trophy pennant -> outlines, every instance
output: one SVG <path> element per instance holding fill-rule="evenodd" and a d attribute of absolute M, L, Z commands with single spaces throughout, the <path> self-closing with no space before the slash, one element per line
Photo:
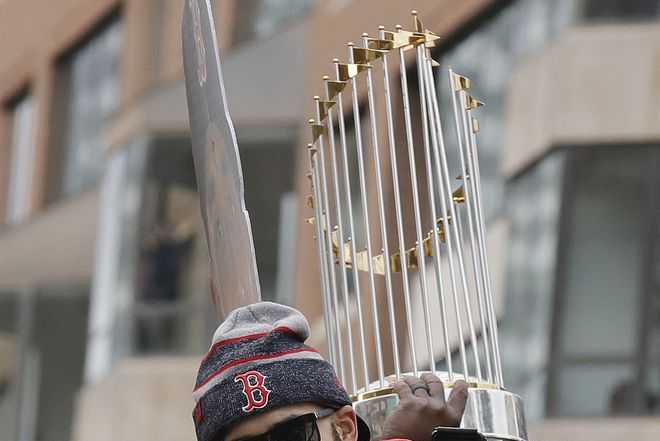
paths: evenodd
<path fill-rule="evenodd" d="M 219 319 L 223 319 L 232 309 L 261 300 L 260 287 L 249 215 L 245 207 L 243 178 L 236 136 L 227 105 L 211 6 L 208 0 L 186 0 L 182 24 L 183 60 L 195 171 L 210 261 L 210 276 L 211 294 Z"/>

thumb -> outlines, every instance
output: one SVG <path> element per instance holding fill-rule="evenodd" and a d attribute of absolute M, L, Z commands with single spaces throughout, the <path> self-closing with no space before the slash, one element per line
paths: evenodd
<path fill-rule="evenodd" d="M 453 426 L 458 427 L 462 419 L 468 397 L 468 384 L 462 380 L 456 381 L 448 398 L 446 406 L 448 411 L 452 418 Z"/>

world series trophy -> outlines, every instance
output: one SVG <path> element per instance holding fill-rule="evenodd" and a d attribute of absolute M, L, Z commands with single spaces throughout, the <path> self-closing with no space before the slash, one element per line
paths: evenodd
<path fill-rule="evenodd" d="M 348 62 L 334 59 L 335 75 L 323 77 L 324 97 L 315 96 L 315 117 L 310 119 L 312 143 L 308 144 L 311 192 L 307 203 L 315 212 L 308 222 L 313 225 L 317 244 L 328 350 L 344 384 L 350 385 L 357 413 L 369 424 L 375 439 L 379 437 L 385 417 L 397 406 L 398 398 L 389 384 L 405 375 L 398 330 L 405 327 L 410 373 L 416 376 L 425 371 L 441 376 L 448 396 L 456 379 L 464 380 L 470 385 L 466 409 L 458 432 L 477 432 L 480 439 L 527 441 L 522 398 L 504 389 L 492 285 L 488 265 L 477 144 L 479 124 L 473 111 L 484 104 L 470 94 L 470 79 L 449 69 L 446 73 L 457 140 L 454 153 L 460 168 L 459 185 L 453 185 L 449 162 L 451 146 L 445 144 L 437 86 L 446 82 L 430 54 L 440 37 L 425 28 L 414 10 L 412 32 L 397 25 L 393 32 L 380 25 L 376 38 L 363 33 L 360 45 L 348 43 Z M 381 333 L 389 331 L 392 372 L 386 375 Z M 415 300 L 420 303 L 424 354 L 420 357 L 414 310 Z M 366 336 L 369 331 L 373 334 L 376 366 L 374 375 L 368 366 Z M 406 59 L 410 51 L 415 57 L 416 88 L 409 87 Z M 364 302 L 370 302 L 372 329 L 367 331 Z M 395 98 L 403 115 L 403 124 L 395 124 Z M 401 150 L 407 158 L 408 172 L 399 171 Z M 393 92 L 391 72 L 399 76 L 400 92 Z M 345 117 L 353 114 L 353 140 L 348 132 Z M 407 227 L 415 231 L 410 244 L 404 234 Z M 437 327 L 441 335 L 441 356 L 437 355 Z M 359 99 L 365 87 L 367 99 L 363 108 Z M 385 114 L 385 128 L 378 128 L 379 116 Z M 456 343 L 450 341 L 450 327 L 455 327 Z M 368 117 L 367 127 L 362 127 L 361 112 Z M 458 367 L 454 361 L 453 346 L 458 348 Z M 415 155 L 423 155 L 423 168 L 419 166 Z M 360 272 L 367 274 L 365 286 L 361 284 Z M 417 118 L 413 119 L 413 102 L 417 107 Z M 420 370 L 419 359 L 428 363 Z M 384 289 L 377 293 L 377 280 Z M 420 181 L 426 181 L 426 188 L 420 188 Z M 412 292 L 415 277 L 418 289 Z M 393 204 L 394 220 L 389 216 Z M 385 306 L 377 299 L 385 297 Z M 357 178 L 350 175 L 357 168 Z M 403 209 L 406 202 L 413 209 Z"/>
<path fill-rule="evenodd" d="M 466 380 L 470 386 L 466 409 L 460 427 L 451 439 L 476 439 L 459 435 L 474 433 L 481 439 L 527 441 L 522 399 L 503 387 L 495 311 L 487 260 L 476 141 L 479 125 L 472 112 L 482 104 L 469 94 L 470 80 L 450 70 L 447 77 L 451 90 L 462 185 L 454 189 L 449 173 L 448 148 L 445 144 L 436 87 L 435 62 L 429 54 L 440 37 L 425 29 L 414 12 L 414 31 L 379 28 L 377 39 L 363 34 L 361 46 L 350 44 L 346 64 L 334 59 L 335 75 L 323 78 L 324 97 L 314 97 L 316 113 L 311 122 L 312 142 L 309 146 L 311 196 L 309 201 L 315 215 L 307 220 L 314 226 L 320 267 L 323 313 L 330 360 L 353 396 L 355 410 L 370 426 L 374 440 L 380 436 L 384 419 L 399 402 L 390 384 L 403 376 L 406 365 L 414 376 L 426 370 L 442 377 L 448 395 L 456 379 Z M 249 215 L 245 208 L 239 152 L 225 94 L 210 0 L 185 0 L 182 27 L 184 70 L 196 175 L 210 260 L 211 295 L 219 318 L 224 318 L 232 309 L 261 300 Z M 413 277 L 419 281 L 427 367 L 419 370 L 414 319 Z M 402 143 L 397 137 L 389 65 L 391 56 L 398 60 L 404 123 Z M 394 202 L 396 240 L 391 245 L 382 156 L 387 151 Z M 369 368 L 364 302 L 370 302 L 376 364 L 375 375 Z M 415 240 L 411 247 L 404 235 L 408 217 L 401 198 L 412 199 Z M 421 139 L 426 190 L 418 188 L 416 138 Z M 416 60 L 417 90 L 411 93 L 405 59 L 412 52 Z M 382 333 L 389 330 L 393 371 L 386 374 Z M 407 150 L 409 175 L 399 174 L 396 145 L 402 144 Z M 449 327 L 455 326 L 460 365 L 454 366 Z M 354 151 L 349 152 L 349 134 L 345 118 L 351 111 L 354 122 Z M 398 330 L 405 327 L 409 364 L 404 364 Z M 436 356 L 435 322 L 441 324 L 443 357 Z M 380 142 L 378 111 L 386 110 L 385 144 Z M 415 126 L 410 107 L 415 99 L 419 105 L 421 128 Z M 357 167 L 359 196 L 354 196 L 350 174 Z M 367 88 L 367 104 L 360 107 L 360 84 Z M 369 116 L 369 127 L 361 128 L 363 108 Z M 401 192 L 403 179 L 409 179 L 411 194 Z M 368 284 L 362 286 L 359 274 L 367 274 Z M 437 305 L 430 299 L 435 285 Z M 384 307 L 378 303 L 381 295 L 387 298 Z M 470 347 L 466 346 L 464 335 L 469 335 Z M 363 143 L 362 134 L 369 134 L 369 140 Z M 481 345 L 476 338 L 478 329 L 482 338 Z M 467 223 L 463 223 L 462 212 L 467 213 Z M 384 283 L 384 294 L 376 289 Z M 366 184 L 375 180 L 375 189 Z M 425 266 L 431 261 L 433 272 Z M 442 361 L 446 369 L 437 368 Z"/>

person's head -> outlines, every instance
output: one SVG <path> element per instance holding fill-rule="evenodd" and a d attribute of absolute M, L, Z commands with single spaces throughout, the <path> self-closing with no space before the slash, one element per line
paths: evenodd
<path fill-rule="evenodd" d="M 193 414 L 198 441 L 369 441 L 369 430 L 353 410 L 349 396 L 337 377 L 333 368 L 316 350 L 304 344 L 309 334 L 309 327 L 304 315 L 292 308 L 268 302 L 262 302 L 234 310 L 215 332 L 211 347 L 201 363 L 193 395 L 195 402 Z"/>
<path fill-rule="evenodd" d="M 266 439 L 258 437 L 269 431 L 272 441 L 287 441 L 293 438 L 289 435 L 293 432 L 303 432 L 307 435 L 296 439 L 302 441 L 312 441 L 309 436 L 310 430 L 314 431 L 313 423 L 318 427 L 318 441 L 357 441 L 358 435 L 357 419 L 352 407 L 347 405 L 337 409 L 325 408 L 317 404 L 309 403 L 300 403 L 273 409 L 261 414 L 246 418 L 229 429 L 228 433 L 224 437 L 224 441 L 266 441 Z"/>

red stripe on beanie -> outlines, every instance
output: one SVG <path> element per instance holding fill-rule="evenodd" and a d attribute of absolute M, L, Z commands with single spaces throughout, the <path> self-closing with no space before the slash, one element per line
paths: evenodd
<path fill-rule="evenodd" d="M 218 341 L 213 344 L 201 362 L 203 364 L 207 362 L 208 358 L 214 354 L 216 350 L 222 347 L 239 342 L 255 340 L 266 336 L 272 333 L 277 332 L 285 333 L 297 338 L 302 341 L 302 339 L 298 333 L 286 326 L 281 326 L 272 329 L 271 331 L 245 335 Z"/>
<path fill-rule="evenodd" d="M 194 392 L 195 392 L 204 386 L 214 378 L 226 370 L 240 365 L 246 363 L 259 360 L 267 360 L 280 357 L 286 355 L 304 352 L 312 352 L 318 354 L 318 351 L 310 347 L 304 347 L 270 354 L 253 356 L 235 360 L 226 364 L 207 377 L 202 383 L 195 387 Z"/>

